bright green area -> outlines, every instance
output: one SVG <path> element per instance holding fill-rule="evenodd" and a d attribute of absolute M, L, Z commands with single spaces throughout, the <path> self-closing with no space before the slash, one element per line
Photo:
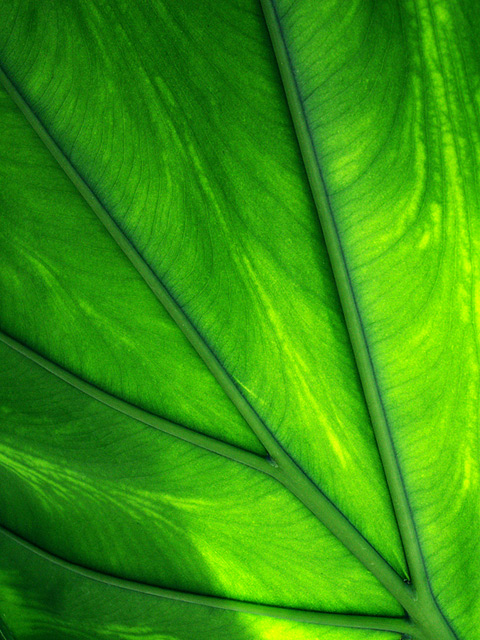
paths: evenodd
<path fill-rule="evenodd" d="M 84 1 L 39 3 L 1 2 L 0 59 L 6 90 L 0 96 L 1 263 L 0 354 L 1 367 L 0 462 L 0 523 L 47 555 L 1 533 L 0 616 L 13 640 L 62 638 L 290 640 L 396 640 L 405 628 L 402 606 L 415 621 L 416 640 L 479 640 L 480 604 L 478 398 L 480 388 L 478 338 L 480 94 L 479 23 L 470 18 L 474 2 L 296 0 L 259 1 Z M 151 585 L 181 593 L 221 598 L 225 606 L 175 600 L 147 592 Z M 334 624 L 306 623 L 302 609 L 337 614 Z M 140 591 L 112 584 L 110 576 L 139 583 Z M 290 609 L 288 620 L 275 620 L 268 606 Z"/>

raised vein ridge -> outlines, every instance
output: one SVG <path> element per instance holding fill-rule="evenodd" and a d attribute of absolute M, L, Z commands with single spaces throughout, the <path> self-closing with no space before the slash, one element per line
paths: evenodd
<path fill-rule="evenodd" d="M 150 585 L 110 575 L 75 564 L 44 550 L 0 525 L 0 535 L 4 536 L 45 560 L 54 564 L 65 570 L 75 573 L 85 578 L 122 589 L 133 591 L 154 597 L 178 601 L 189 604 L 281 619 L 310 624 L 358 629 L 380 630 L 401 633 L 410 633 L 411 625 L 406 619 L 377 616 L 366 616 L 312 611 L 272 606 L 200 594 L 183 592 Z"/>
<path fill-rule="evenodd" d="M 298 85 L 292 60 L 288 51 L 275 0 L 260 0 L 268 27 L 296 133 L 331 263 L 348 331 L 359 373 L 377 444 L 412 579 L 412 584 L 415 591 L 415 605 L 402 603 L 416 621 L 426 620 L 428 625 L 427 632 L 433 632 L 432 640 L 453 640 L 455 635 L 436 603 L 431 589 L 420 544 L 393 441 L 382 397 L 350 276 L 341 240 L 325 185 L 308 118 Z"/>
<path fill-rule="evenodd" d="M 212 437 L 193 430 L 187 427 L 158 416 L 102 390 L 42 356 L 0 330 L 0 341 L 41 367 L 81 392 L 89 396 L 111 408 L 137 421 L 182 440 L 272 476 L 276 477 L 276 468 L 265 458 L 258 455 Z"/>

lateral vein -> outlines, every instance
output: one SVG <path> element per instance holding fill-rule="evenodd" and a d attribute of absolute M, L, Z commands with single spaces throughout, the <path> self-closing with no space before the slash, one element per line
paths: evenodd
<path fill-rule="evenodd" d="M 241 613 L 287 620 L 299 623 L 357 629 L 379 630 L 411 634 L 412 628 L 411 622 L 403 618 L 369 616 L 313 611 L 262 604 L 194 593 L 183 592 L 151 585 L 118 577 L 72 563 L 45 550 L 35 545 L 4 527 L 0 525 L 0 534 L 4 536 L 45 560 L 92 581 L 158 598 L 177 601 L 188 604 L 208 607 Z"/>
<path fill-rule="evenodd" d="M 296 77 L 292 60 L 288 50 L 275 0 L 260 0 L 270 34 L 291 115 L 331 263 L 346 323 L 383 467 L 408 565 L 412 576 L 412 589 L 401 589 L 398 582 L 402 579 L 397 575 L 394 579 L 397 584 L 385 585 L 410 614 L 418 620 L 422 610 L 416 599 L 415 586 L 428 584 L 428 577 L 418 536 L 399 463 L 369 346 L 349 271 L 344 250 L 324 180 L 310 125 Z M 438 625 L 438 632 L 444 634 L 442 638 L 454 639 L 454 635 L 432 597 L 430 588 L 428 597 L 422 603 L 426 613 Z"/>
<path fill-rule="evenodd" d="M 258 455 L 212 437 L 195 431 L 187 427 L 158 416 L 102 390 L 44 357 L 0 330 L 0 341 L 6 345 L 65 382 L 71 386 L 107 406 L 137 421 L 177 438 L 274 477 L 277 475 L 277 469 L 265 458 Z"/>

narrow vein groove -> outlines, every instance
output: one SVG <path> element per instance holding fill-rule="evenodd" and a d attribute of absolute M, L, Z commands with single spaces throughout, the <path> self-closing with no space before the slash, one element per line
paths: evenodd
<path fill-rule="evenodd" d="M 0 640 L 14 640 L 13 636 L 12 635 L 8 629 L 6 625 L 0 617 Z"/>
<path fill-rule="evenodd" d="M 267 459 L 250 452 L 195 431 L 144 410 L 98 388 L 50 361 L 6 334 L 0 330 L 0 341 L 49 372 L 78 390 L 107 406 L 137 421 L 170 435 L 264 473 L 273 477 L 277 476 L 277 469 Z"/>
<path fill-rule="evenodd" d="M 119 588 L 151 596 L 190 604 L 243 613 L 288 620 L 301 623 L 357 629 L 381 630 L 402 633 L 412 633 L 412 624 L 407 619 L 320 612 L 286 608 L 241 601 L 162 588 L 120 578 L 89 569 L 69 562 L 48 552 L 25 540 L 2 526 L 0 526 L 0 533 L 43 559 L 69 571 L 91 580 Z"/>
<path fill-rule="evenodd" d="M 76 170 L 4 71 L 0 67 L 0 80 L 24 116 L 81 195 L 114 239 L 156 297 L 177 324 L 209 369 L 230 400 L 246 421 L 279 467 L 274 476 L 281 483 L 307 507 L 318 519 L 381 583 L 404 606 L 412 601 L 412 590 L 381 555 L 362 535 L 345 516 L 321 491 L 282 447 L 235 384 L 210 347 L 150 267 L 122 231 L 97 197 Z"/>
<path fill-rule="evenodd" d="M 324 236 L 343 310 L 346 323 L 362 384 L 385 474 L 412 578 L 413 587 L 422 591 L 422 601 L 419 607 L 416 593 L 406 601 L 398 600 L 415 619 L 427 618 L 438 637 L 452 640 L 456 637 L 436 604 L 429 583 L 423 556 L 387 418 L 369 347 L 350 276 L 341 240 L 323 178 L 319 160 L 293 65 L 286 43 L 275 0 L 260 0 L 274 49 L 286 96 Z"/>

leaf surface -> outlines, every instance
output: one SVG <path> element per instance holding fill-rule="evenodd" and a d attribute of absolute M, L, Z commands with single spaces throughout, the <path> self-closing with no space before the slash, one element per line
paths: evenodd
<path fill-rule="evenodd" d="M 0 30 L 2 154 L 1 286 L 8 301 L 0 310 L 2 365 L 1 463 L 2 585 L 0 608 L 7 638 L 198 638 L 397 638 L 406 633 L 420 640 L 478 639 L 479 598 L 478 507 L 478 188 L 478 26 L 468 16 L 469 3 L 387 2 L 255 2 L 53 2 L 4 5 Z"/>

